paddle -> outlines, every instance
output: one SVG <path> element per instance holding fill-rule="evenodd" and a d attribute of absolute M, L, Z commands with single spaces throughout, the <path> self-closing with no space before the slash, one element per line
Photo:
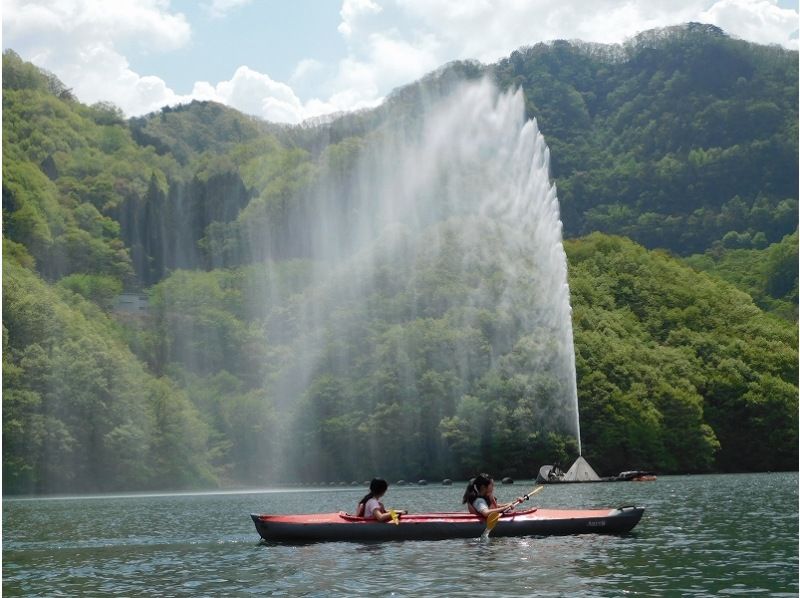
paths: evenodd
<path fill-rule="evenodd" d="M 487 526 L 481 536 L 483 538 L 487 538 L 489 534 L 497 524 L 502 514 L 507 512 L 512 509 L 515 505 L 528 500 L 532 496 L 543 490 L 544 486 L 539 485 L 530 492 L 514 502 L 514 503 L 505 509 L 500 513 L 492 513 L 487 518 Z"/>
<path fill-rule="evenodd" d="M 391 522 L 396 525 L 399 525 L 399 517 L 397 513 L 394 509 L 389 509 L 389 511 L 391 518 Z"/>

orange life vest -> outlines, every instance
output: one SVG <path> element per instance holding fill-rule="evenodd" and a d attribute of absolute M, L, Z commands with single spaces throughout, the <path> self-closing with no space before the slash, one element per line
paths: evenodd
<path fill-rule="evenodd" d="M 498 505 L 495 497 L 493 495 L 489 497 L 479 497 L 475 498 L 484 498 L 487 502 L 490 509 L 496 508 Z M 468 509 L 471 514 L 482 516 L 474 507 L 472 503 L 468 503 Z"/>

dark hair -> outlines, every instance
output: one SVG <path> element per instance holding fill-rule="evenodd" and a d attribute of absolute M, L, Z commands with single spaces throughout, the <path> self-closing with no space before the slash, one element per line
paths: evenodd
<path fill-rule="evenodd" d="M 377 494 L 382 494 L 386 491 L 388 487 L 388 483 L 384 479 L 378 478 L 373 478 L 370 483 L 370 492 L 361 499 L 358 504 L 363 505 Z"/>
<path fill-rule="evenodd" d="M 476 500 L 480 493 L 480 488 L 486 487 L 494 481 L 487 473 L 480 473 L 470 480 L 465 491 L 462 501 L 463 504 L 471 504 Z"/>

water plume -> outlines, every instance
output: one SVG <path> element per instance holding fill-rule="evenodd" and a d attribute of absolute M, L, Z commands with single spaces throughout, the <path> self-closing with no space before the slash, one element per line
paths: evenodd
<path fill-rule="evenodd" d="M 518 426 L 572 435 L 580 443 L 569 288 L 556 189 L 549 178 L 549 151 L 535 120 L 526 120 L 522 91 L 500 92 L 485 78 L 427 98 L 423 111 L 399 111 L 362 141 L 350 140 L 326 150 L 317 183 L 300 201 L 307 228 L 298 232 L 295 240 L 310 259 L 312 284 L 281 317 L 269 320 L 267 338 L 291 339 L 293 359 L 271 381 L 275 403 L 293 411 L 298 421 L 285 452 L 295 468 L 312 452 L 328 463 L 317 463 L 316 476 L 335 470 L 342 476 L 364 476 L 388 464 L 373 454 L 395 450 L 415 472 L 438 467 L 449 453 L 441 444 L 441 422 L 469 407 L 469 397 L 485 392 L 491 371 L 522 389 L 504 406 Z M 422 457 L 409 456 L 408 443 L 429 442 Z M 374 430 L 388 425 L 399 439 Z M 333 450 L 327 438 L 344 435 Z"/>

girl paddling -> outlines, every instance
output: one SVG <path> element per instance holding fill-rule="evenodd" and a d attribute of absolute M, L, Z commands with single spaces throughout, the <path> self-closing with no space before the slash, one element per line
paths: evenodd
<path fill-rule="evenodd" d="M 480 515 L 485 518 L 494 513 L 501 513 L 524 500 L 520 497 L 511 502 L 503 504 L 498 504 L 494 494 L 494 485 L 493 480 L 488 474 L 482 473 L 470 480 L 465 491 L 462 502 L 467 505 L 470 513 Z"/>
<path fill-rule="evenodd" d="M 387 512 L 383 505 L 379 500 L 386 492 L 388 488 L 388 484 L 384 479 L 378 478 L 374 478 L 370 483 L 370 492 L 362 498 L 357 507 L 356 516 L 368 519 L 375 519 L 382 522 L 386 522 L 392 519 L 391 513 Z M 396 511 L 396 514 L 407 514 L 407 510 Z"/>

